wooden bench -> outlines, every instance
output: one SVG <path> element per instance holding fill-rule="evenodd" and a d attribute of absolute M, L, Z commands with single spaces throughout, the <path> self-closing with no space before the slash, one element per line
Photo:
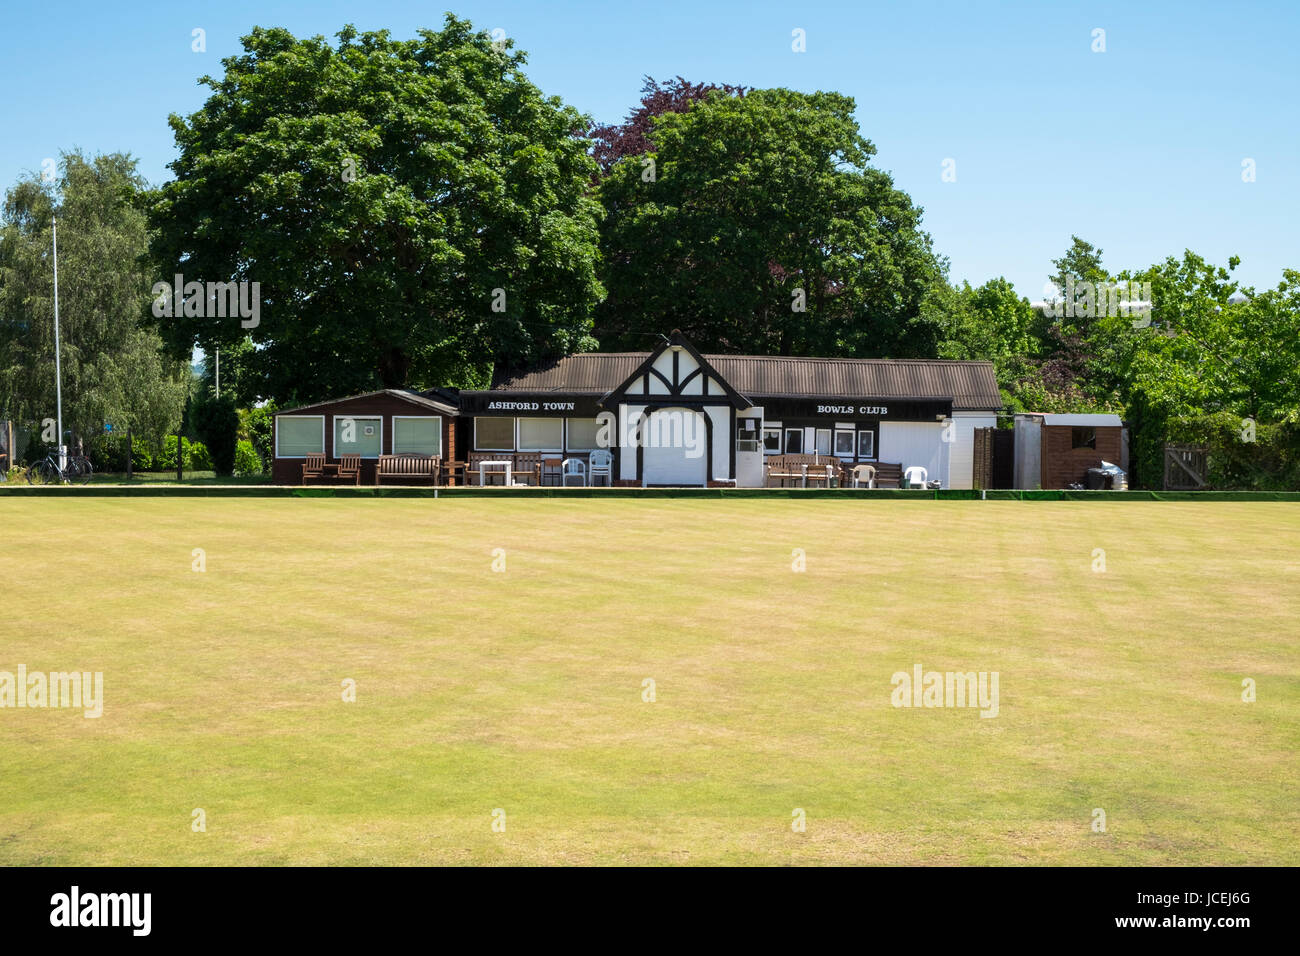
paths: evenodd
<path fill-rule="evenodd" d="M 385 478 L 426 478 L 436 483 L 438 477 L 440 458 L 413 453 L 401 454 L 379 455 L 376 472 L 376 486 Z"/>
<path fill-rule="evenodd" d="M 773 486 L 773 482 L 777 482 L 777 486 L 784 487 L 786 480 L 794 479 L 802 482 L 803 476 L 803 471 L 792 463 L 787 463 L 785 455 L 774 455 L 765 457 L 765 473 L 768 487 Z"/>
<path fill-rule="evenodd" d="M 822 455 L 809 456 L 813 459 L 808 464 L 807 481 L 811 483 L 816 482 L 824 483 L 826 487 L 830 487 L 833 480 L 839 482 L 843 462 L 838 457 Z"/>
<path fill-rule="evenodd" d="M 480 469 L 480 464 L 485 461 L 511 461 L 513 469 L 513 452 L 500 451 L 498 452 L 470 452 L 467 456 L 467 461 L 464 473 L 464 486 L 483 484 L 484 473 Z M 492 483 L 495 476 L 500 476 L 501 484 L 505 482 L 504 470 L 493 470 L 486 473 L 486 479 L 488 483 Z"/>
<path fill-rule="evenodd" d="M 798 480 L 803 487 L 808 482 L 825 482 L 829 487 L 829 481 L 839 476 L 841 463 L 839 459 L 833 456 L 791 453 L 766 457 L 766 475 L 769 484 L 777 480 L 782 488 L 787 480 Z"/>
<path fill-rule="evenodd" d="M 516 453 L 513 457 L 513 468 L 512 478 L 515 484 L 525 483 L 539 484 L 539 477 L 542 465 L 542 453 L 526 452 L 524 453 Z"/>
<path fill-rule="evenodd" d="M 877 488 L 889 486 L 896 488 L 902 488 L 903 470 L 901 463 L 890 463 L 878 462 L 873 464 L 876 469 L 875 484 Z"/>

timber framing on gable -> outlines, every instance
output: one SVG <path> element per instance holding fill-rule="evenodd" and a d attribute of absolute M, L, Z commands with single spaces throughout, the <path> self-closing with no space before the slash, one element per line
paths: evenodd
<path fill-rule="evenodd" d="M 651 353 L 622 384 L 606 393 L 598 402 L 603 408 L 612 408 L 621 403 L 636 404 L 645 401 L 660 405 L 666 402 L 681 406 L 727 405 L 742 409 L 752 407 L 753 401 L 735 390 L 730 384 L 678 330 L 674 330 L 668 340 Z M 670 351 L 672 356 L 671 372 L 667 374 L 659 368 L 661 356 Z M 686 370 L 681 359 L 683 353 L 689 355 L 694 367 Z M 699 378 L 699 392 L 686 391 Z M 718 386 L 720 394 L 711 391 L 710 384 Z M 662 385 L 662 390 L 654 389 L 654 381 Z"/>

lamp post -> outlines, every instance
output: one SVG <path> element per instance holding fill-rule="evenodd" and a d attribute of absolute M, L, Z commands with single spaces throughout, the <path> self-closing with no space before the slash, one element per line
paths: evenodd
<path fill-rule="evenodd" d="M 62 424 L 61 393 L 61 366 L 59 320 L 58 289 L 57 245 L 57 216 L 53 216 L 52 220 L 53 230 L 53 251 L 54 301 L 54 336 L 56 356 L 56 404 L 57 426 L 58 431 L 56 441 L 58 451 L 60 471 L 66 466 Z"/>

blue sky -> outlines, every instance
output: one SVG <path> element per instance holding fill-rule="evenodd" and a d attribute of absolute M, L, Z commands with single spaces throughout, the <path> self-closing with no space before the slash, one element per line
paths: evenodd
<path fill-rule="evenodd" d="M 296 33 L 332 35 L 347 22 L 408 37 L 418 26 L 438 27 L 447 8 L 488 30 L 500 27 L 530 56 L 527 71 L 537 85 L 600 120 L 618 120 L 636 100 L 643 76 L 841 91 L 856 98 L 861 131 L 877 146 L 876 160 L 925 210 L 925 224 L 958 280 L 1007 276 L 1022 294 L 1038 299 L 1050 265 L 1076 233 L 1102 247 L 1110 268 L 1141 267 L 1190 248 L 1218 263 L 1240 254 L 1239 276 L 1249 285 L 1274 286 L 1284 267 L 1300 268 L 1300 54 L 1300 3 L 1056 3 L 546 2 L 320 2 L 116 3 L 48 1 L 8 5 L 2 20 L 0 185 L 65 149 L 132 152 L 151 181 L 165 180 L 175 147 L 165 117 L 198 109 L 205 97 L 196 77 L 221 71 L 220 58 L 239 52 L 238 38 L 255 25 L 285 27 Z M 206 30 L 207 53 L 191 51 L 191 30 Z M 790 50 L 795 28 L 806 31 L 807 52 Z M 955 160 L 956 182 L 942 182 L 943 160 Z M 1242 182 L 1242 161 L 1255 160 L 1256 181 Z M 1092 52 L 1097 28 L 1105 30 L 1105 53 Z"/>

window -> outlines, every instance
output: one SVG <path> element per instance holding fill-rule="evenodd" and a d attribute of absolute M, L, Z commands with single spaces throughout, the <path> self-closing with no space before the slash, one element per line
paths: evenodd
<path fill-rule="evenodd" d="M 760 450 L 759 428 L 760 420 L 752 418 L 741 418 L 736 421 L 737 430 L 736 435 L 736 451 L 741 452 L 756 452 Z"/>
<path fill-rule="evenodd" d="M 563 418 L 519 418 L 518 423 L 519 450 L 559 450 L 563 448 Z"/>
<path fill-rule="evenodd" d="M 764 450 L 765 454 L 779 454 L 781 450 L 781 432 L 780 428 L 763 428 L 763 434 Z"/>
<path fill-rule="evenodd" d="M 825 455 L 829 456 L 831 453 L 831 429 L 817 429 L 815 433 L 815 449 L 817 455 Z"/>
<path fill-rule="evenodd" d="M 514 450 L 514 430 L 515 420 L 511 418 L 483 417 L 475 417 L 475 448 L 481 450 Z"/>
<path fill-rule="evenodd" d="M 1092 449 L 1096 449 L 1096 433 L 1095 428 L 1077 427 L 1071 428 L 1071 445 L 1072 449 L 1086 448 Z"/>
<path fill-rule="evenodd" d="M 834 453 L 837 457 L 846 458 L 852 458 L 854 455 L 854 432 L 847 430 L 836 430 L 835 435 Z"/>
<path fill-rule="evenodd" d="M 802 453 L 803 447 L 803 430 L 791 428 L 785 430 L 785 449 L 786 453 L 795 454 Z"/>
<path fill-rule="evenodd" d="M 572 450 L 593 450 L 601 447 L 597 442 L 600 422 L 596 419 L 583 419 L 569 418 L 567 422 L 567 449 Z M 610 438 L 612 443 L 612 434 Z"/>
<path fill-rule="evenodd" d="M 293 458 L 304 457 L 309 454 L 324 454 L 324 416 L 293 416 L 283 415 L 276 417 L 276 457 L 285 458 Z"/>
<path fill-rule="evenodd" d="M 858 446 L 858 459 L 871 459 L 875 458 L 874 442 L 874 431 L 870 430 L 862 430 L 857 432 Z"/>
<path fill-rule="evenodd" d="M 375 416 L 359 416 L 338 415 L 334 417 L 334 457 L 344 454 L 358 454 L 364 458 L 378 458 L 382 449 L 382 418 Z"/>
<path fill-rule="evenodd" d="M 436 456 L 441 456 L 442 419 L 437 417 L 393 416 L 393 454 L 412 453 Z"/>

